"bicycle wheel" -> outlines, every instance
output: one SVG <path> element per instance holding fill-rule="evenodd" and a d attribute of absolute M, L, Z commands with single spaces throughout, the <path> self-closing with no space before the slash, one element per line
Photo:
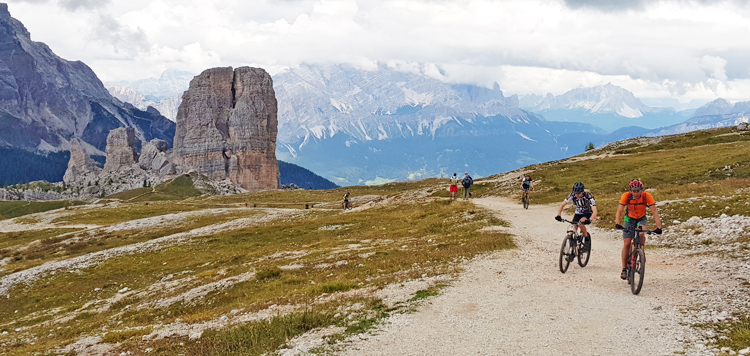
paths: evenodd
<path fill-rule="evenodd" d="M 579 253 L 577 257 L 579 266 L 581 267 L 585 267 L 589 261 L 591 249 L 585 250 L 584 248 L 584 244 L 582 239 L 580 243 L 579 241 L 579 250 L 578 248 Z"/>
<path fill-rule="evenodd" d="M 561 272 L 564 273 L 566 272 L 572 260 L 573 248 L 573 244 L 572 246 L 573 240 L 568 236 L 566 236 L 563 242 L 561 249 L 559 261 L 559 267 Z"/>
<path fill-rule="evenodd" d="M 523 201 L 523 205 L 525 209 L 528 209 L 529 204 L 529 200 L 528 196 L 524 196 Z"/>
<path fill-rule="evenodd" d="M 640 292 L 642 287 L 644 278 L 645 270 L 645 252 L 641 249 L 637 249 L 634 253 L 635 262 L 632 268 L 630 273 L 633 277 L 630 277 L 631 292 L 636 295 Z"/>

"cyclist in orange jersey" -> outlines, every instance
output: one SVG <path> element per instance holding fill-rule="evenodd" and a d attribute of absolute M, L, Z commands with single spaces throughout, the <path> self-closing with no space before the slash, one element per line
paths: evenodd
<path fill-rule="evenodd" d="M 656 207 L 656 202 L 651 194 L 643 191 L 643 185 L 641 181 L 637 179 L 630 182 L 630 192 L 624 193 L 621 197 L 616 215 L 616 229 L 626 229 L 623 233 L 624 244 L 622 251 L 622 266 L 621 279 L 627 279 L 626 266 L 626 261 L 627 257 L 630 252 L 632 239 L 635 237 L 635 231 L 626 231 L 629 229 L 636 229 L 641 225 L 645 230 L 647 224 L 646 209 L 650 209 L 657 227 L 654 232 L 661 234 L 661 222 Z M 641 244 L 645 246 L 645 233 L 640 233 Z M 619 224 L 621 218 L 625 209 L 624 221 L 625 227 Z"/>

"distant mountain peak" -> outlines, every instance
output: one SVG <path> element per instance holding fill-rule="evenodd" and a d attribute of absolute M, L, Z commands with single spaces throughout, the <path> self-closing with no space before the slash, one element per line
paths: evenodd
<path fill-rule="evenodd" d="M 590 87 L 580 87 L 569 91 L 559 96 L 555 96 L 549 93 L 543 97 L 536 95 L 527 95 L 520 98 L 520 106 L 524 109 L 536 112 L 542 112 L 552 110 L 582 110 L 589 114 L 612 113 L 628 118 L 638 118 L 643 116 L 645 112 L 649 112 L 651 108 L 645 105 L 629 91 L 611 83 Z"/>

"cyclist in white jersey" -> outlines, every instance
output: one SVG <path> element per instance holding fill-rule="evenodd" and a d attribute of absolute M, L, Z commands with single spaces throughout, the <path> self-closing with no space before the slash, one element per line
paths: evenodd
<path fill-rule="evenodd" d="M 582 182 L 576 182 L 573 187 L 573 191 L 561 204 L 555 219 L 562 222 L 561 214 L 563 209 L 568 203 L 572 203 L 575 205 L 576 209 L 574 217 L 572 221 L 588 225 L 597 217 L 598 213 L 593 195 L 585 190 L 585 188 Z M 582 235 L 584 236 L 584 247 L 586 250 L 590 249 L 591 243 L 590 235 L 584 225 L 576 225 L 576 228 L 580 227 Z"/>

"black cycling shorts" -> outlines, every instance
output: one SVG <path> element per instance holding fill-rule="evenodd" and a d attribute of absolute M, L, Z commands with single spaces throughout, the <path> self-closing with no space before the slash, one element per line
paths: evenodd
<path fill-rule="evenodd" d="M 586 212 L 588 213 L 579 214 L 575 214 L 573 220 L 571 220 L 575 223 L 579 222 L 581 218 L 585 217 L 588 220 L 590 220 L 591 216 L 592 216 L 593 212 Z"/>
<path fill-rule="evenodd" d="M 522 187 L 523 190 L 529 190 L 530 188 L 531 187 L 527 184 L 523 184 Z"/>

